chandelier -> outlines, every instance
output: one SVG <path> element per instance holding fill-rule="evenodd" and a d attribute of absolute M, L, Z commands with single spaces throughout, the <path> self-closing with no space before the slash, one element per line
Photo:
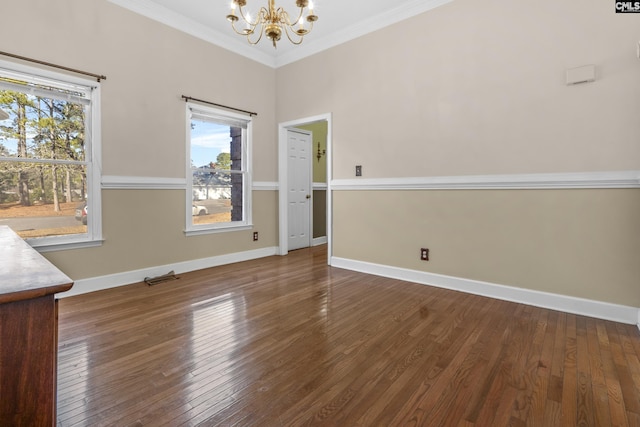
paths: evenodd
<path fill-rule="evenodd" d="M 233 30 L 240 35 L 246 36 L 249 43 L 253 45 L 257 44 L 264 35 L 272 41 L 274 48 L 284 32 L 291 43 L 298 45 L 303 41 L 304 36 L 312 30 L 313 24 L 319 18 L 313 12 L 313 5 L 311 1 L 307 0 L 296 0 L 296 5 L 300 10 L 297 19 L 292 21 L 289 13 L 281 7 L 276 8 L 275 4 L 275 0 L 269 0 L 268 8 L 263 7 L 259 10 L 258 15 L 255 20 L 252 20 L 248 13 L 244 10 L 247 0 L 232 0 L 231 7 L 231 13 L 226 17 L 231 23 Z M 240 19 L 245 27 L 239 30 L 235 25 Z M 308 13 L 305 18 L 305 8 L 308 8 Z M 239 12 L 239 17 L 236 13 L 236 8 Z M 308 25 L 308 29 L 305 25 L 305 20 Z M 252 38 L 257 32 L 257 37 Z"/>

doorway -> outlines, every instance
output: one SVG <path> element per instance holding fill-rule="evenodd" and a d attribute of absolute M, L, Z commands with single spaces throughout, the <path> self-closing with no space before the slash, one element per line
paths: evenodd
<path fill-rule="evenodd" d="M 289 180 L 291 179 L 288 150 L 290 131 L 298 130 L 302 127 L 322 122 L 326 123 L 326 147 L 317 146 L 318 142 L 314 140 L 311 143 L 310 157 L 312 161 L 320 162 L 320 158 L 324 157 L 322 164 L 326 163 L 326 170 L 321 170 L 326 178 L 323 183 L 313 182 L 311 192 L 304 195 L 306 200 L 306 195 L 317 194 L 322 194 L 323 198 L 316 206 L 326 206 L 326 220 L 323 228 L 326 232 L 326 237 L 319 240 L 327 243 L 327 251 L 328 261 L 330 260 L 332 251 L 331 242 L 331 234 L 332 230 L 331 223 L 331 144 L 331 113 L 317 116 L 309 117 L 279 124 L 279 219 L 279 255 L 285 255 L 296 247 L 294 243 L 290 247 L 289 236 L 292 234 L 290 216 L 294 214 L 290 210 L 290 186 Z M 313 242 L 319 241 L 310 234 L 308 238 Z"/>

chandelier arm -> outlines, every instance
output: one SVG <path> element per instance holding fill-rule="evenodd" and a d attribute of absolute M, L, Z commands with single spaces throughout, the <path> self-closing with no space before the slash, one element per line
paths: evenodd
<path fill-rule="evenodd" d="M 247 35 L 246 29 L 244 29 L 241 31 L 238 30 L 235 25 L 235 22 L 231 22 L 231 25 L 235 33 L 239 34 L 244 36 Z M 255 27 L 250 28 L 250 29 L 252 33 Z"/>
<path fill-rule="evenodd" d="M 254 41 L 251 40 L 250 36 L 255 33 L 256 32 L 254 32 L 247 34 L 246 33 L 247 40 L 249 44 L 254 45 L 258 44 L 262 38 L 262 37 L 264 33 L 264 28 L 261 28 L 259 32 L 258 33 L 258 38 Z"/>
<path fill-rule="evenodd" d="M 246 17 L 244 11 L 244 10 L 243 6 L 239 7 L 239 12 L 241 17 L 244 21 L 246 23 L 253 28 L 255 28 L 260 22 L 261 24 L 262 17 L 265 13 L 268 14 L 268 13 L 264 7 L 261 7 L 261 8 L 256 18 L 255 22 L 251 22 L 251 20 Z"/>
<path fill-rule="evenodd" d="M 307 22 L 309 26 L 304 28 L 306 30 L 303 36 L 308 34 L 312 31 L 313 27 L 313 22 L 311 21 L 307 21 Z"/>
<path fill-rule="evenodd" d="M 297 41 L 293 39 L 290 33 L 290 31 L 295 33 L 297 35 L 294 30 L 289 27 L 290 26 L 285 26 L 285 33 L 287 36 L 287 37 L 292 44 L 297 45 L 301 44 L 303 41 L 304 36 L 299 36 L 299 40 Z"/>
<path fill-rule="evenodd" d="M 267 20 L 268 22 L 269 12 L 265 7 L 261 7 L 260 11 L 259 11 L 257 19 L 256 24 L 261 23 L 259 24 L 264 24 Z"/>
<path fill-rule="evenodd" d="M 301 43 L 303 38 L 304 34 L 299 34 L 294 28 L 299 19 L 292 24 L 290 18 L 290 16 L 287 11 L 281 10 L 280 21 L 285 30 L 286 35 L 290 42 L 297 45 Z M 300 37 L 299 41 L 294 41 L 291 35 L 291 33 L 295 34 Z"/>
<path fill-rule="evenodd" d="M 292 27 L 299 23 L 303 15 L 303 10 L 301 9 L 300 13 L 297 19 L 293 22 L 290 20 L 290 16 L 288 12 L 286 11 L 285 11 L 282 7 L 278 9 L 278 19 L 281 24 L 285 26 Z"/>
<path fill-rule="evenodd" d="M 297 19 L 291 23 L 289 13 L 285 11 L 286 16 L 288 25 L 292 26 L 299 22 L 302 18 L 304 13 L 304 8 L 301 7 Z"/>

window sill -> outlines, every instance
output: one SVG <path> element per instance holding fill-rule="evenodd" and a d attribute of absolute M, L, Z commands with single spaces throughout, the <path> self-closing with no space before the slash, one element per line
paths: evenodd
<path fill-rule="evenodd" d="M 236 225 L 220 227 L 210 228 L 194 228 L 183 231 L 187 237 L 192 236 L 230 232 L 248 230 L 254 229 L 252 224 L 244 224 L 242 225 Z"/>
<path fill-rule="evenodd" d="M 32 240 L 26 240 L 30 245 L 39 252 L 42 253 L 65 250 L 81 249 L 86 248 L 103 246 L 102 245 L 104 241 L 102 238 L 98 240 L 70 241 L 57 243 L 51 242 L 44 243 L 38 244 Z"/>

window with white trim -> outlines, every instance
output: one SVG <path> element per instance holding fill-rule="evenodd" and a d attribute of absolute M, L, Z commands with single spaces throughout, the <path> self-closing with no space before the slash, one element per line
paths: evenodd
<path fill-rule="evenodd" d="M 251 228 L 251 163 L 250 159 L 251 145 L 251 116 L 239 114 L 187 102 L 187 181 L 186 214 L 187 220 L 186 229 L 188 235 L 224 231 L 228 231 Z"/>
<path fill-rule="evenodd" d="M 76 247 L 101 241 L 101 206 L 99 157 L 93 154 L 99 152 L 99 83 L 39 69 L 0 61 L 0 224 L 8 226 L 35 247 L 59 249 L 65 246 Z"/>

